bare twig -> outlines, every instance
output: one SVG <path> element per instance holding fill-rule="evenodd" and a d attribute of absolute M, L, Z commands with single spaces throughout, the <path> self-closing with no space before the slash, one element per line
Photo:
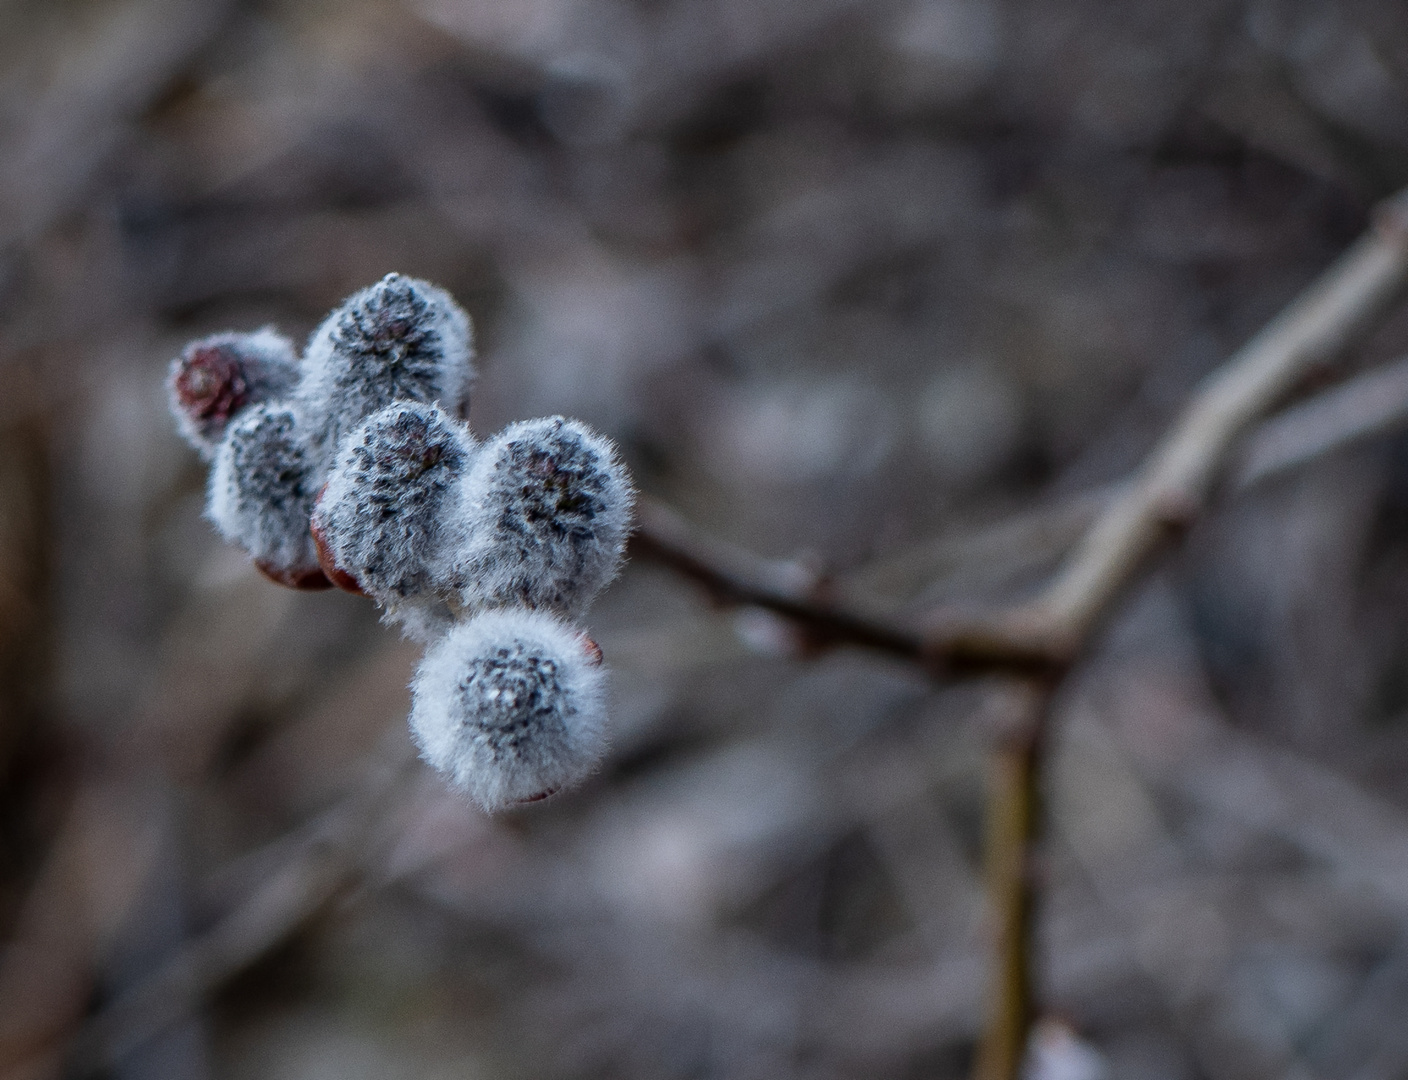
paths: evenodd
<path fill-rule="evenodd" d="M 912 628 L 895 625 L 829 604 L 822 595 L 823 583 L 817 575 L 798 562 L 770 560 L 701 533 L 670 508 L 654 500 L 643 498 L 638 508 L 638 528 L 632 539 L 632 552 L 651 559 L 696 582 L 721 602 L 749 604 L 766 608 L 791 619 L 806 628 L 816 644 L 855 644 L 915 660 L 922 654 L 923 637 Z"/>
<path fill-rule="evenodd" d="M 1402 194 L 1379 211 L 1373 229 L 1205 384 L 1129 489 L 1100 516 L 1057 578 L 1027 610 L 1013 616 L 1048 644 L 1054 656 L 1074 661 L 1103 617 L 1156 547 L 1173 531 L 1186 527 L 1200 513 L 1238 437 L 1314 368 L 1340 352 L 1380 313 L 1401 285 L 1408 266 L 1408 202 Z M 997 983 L 976 1074 L 983 1080 L 1015 1080 L 1019 1073 L 1032 1011 L 1030 919 L 1035 893 L 1028 873 L 1036 840 L 1037 816 L 1033 811 L 1043 769 L 1040 751 L 1048 713 L 1040 711 L 1025 754 L 1003 747 L 997 753 L 1003 781 L 993 786 L 988 856 L 998 937 Z"/>
<path fill-rule="evenodd" d="M 1408 192 L 1382 203 L 1368 232 L 1206 382 L 1138 475 L 1137 483 L 1099 518 L 1068 563 L 1028 614 L 1057 652 L 1072 656 L 1148 555 L 1172 529 L 1184 528 L 1200 512 L 1238 437 L 1280 401 L 1304 376 L 1341 353 L 1380 315 L 1399 290 L 1408 271 Z"/>
<path fill-rule="evenodd" d="M 16 406 L 10 416 L 0 416 L 0 717 L 0 781 L 10 773 L 12 758 L 22 740 L 29 735 L 40 706 L 35 699 L 33 674 L 46 664 L 50 630 L 47 602 L 53 545 L 50 509 L 49 420 L 36 409 L 21 409 L 27 396 L 14 378 L 5 381 L 4 392 Z"/>
<path fill-rule="evenodd" d="M 1338 387 L 1327 390 L 1265 422 L 1249 442 L 1230 483 L 1236 490 L 1251 487 L 1263 480 L 1306 463 L 1335 449 L 1408 425 L 1408 356 L 1359 376 Z"/>
<path fill-rule="evenodd" d="M 1367 330 L 1397 294 L 1408 272 L 1408 191 L 1380 205 L 1369 232 L 1206 382 L 1136 476 L 1105 507 L 1054 580 L 1029 604 L 982 619 L 939 627 L 922 636 L 826 603 L 818 581 L 697 538 L 669 512 L 647 506 L 637 548 L 706 586 L 724 600 L 758 604 L 797 621 L 823 643 L 855 643 L 917 660 L 947 675 L 998 670 L 1025 678 L 1032 700 L 1030 719 L 1019 736 L 1000 747 L 989 807 L 989 871 L 998 949 L 997 977 L 977 1074 L 985 1080 L 1013 1080 L 1019 1072 L 1032 1012 L 1030 922 L 1034 894 L 1029 873 L 1037 827 L 1036 798 L 1043 767 L 1041 749 L 1051 700 L 1062 674 L 1075 662 L 1110 609 L 1161 543 L 1190 524 L 1202 512 L 1240 437 L 1314 370 L 1337 356 Z"/>
<path fill-rule="evenodd" d="M 634 553 L 652 559 L 701 584 L 720 601 L 756 605 L 793 620 L 806 631 L 813 646 L 852 645 L 866 647 L 920 663 L 943 675 L 974 674 L 990 671 L 1042 673 L 1052 668 L 1052 658 L 1040 642 L 1032 641 L 1018 630 L 975 622 L 927 635 L 916 628 L 856 611 L 826 598 L 825 582 L 796 563 L 764 559 L 735 546 L 704 536 L 669 508 L 647 498 L 638 509 L 639 526 L 632 542 Z"/>
<path fill-rule="evenodd" d="M 1056 683 L 1027 680 L 1017 685 L 1019 695 L 1011 728 L 993 753 L 988 784 L 986 835 L 987 890 L 997 967 L 990 971 L 987 1019 L 974 1073 L 978 1080 L 1001 1080 L 1018 1075 L 1034 1015 L 1034 967 L 1032 949 L 1032 930 L 1036 893 L 1032 849 L 1041 821 L 1039 800 L 1044 738 Z"/>
<path fill-rule="evenodd" d="M 910 600 L 917 605 L 933 607 L 933 598 L 948 579 L 960 575 L 965 583 L 1009 582 L 1019 575 L 1031 579 L 1033 575 L 1050 571 L 1076 544 L 1096 517 L 1122 492 L 1125 483 L 1120 481 L 1061 494 L 979 524 L 958 525 L 846 574 L 841 583 L 842 595 Z"/>
<path fill-rule="evenodd" d="M 67 1075 L 84 1076 L 103 1071 L 184 1016 L 208 994 L 268 954 L 353 883 L 364 847 L 382 819 L 383 812 L 406 770 L 398 763 L 379 762 L 365 783 L 312 824 L 279 868 L 268 875 L 242 904 L 206 932 L 185 944 L 170 960 L 85 1025 L 72 1040 Z"/>
<path fill-rule="evenodd" d="M 1393 299 L 1408 274 L 1408 195 L 1405 191 L 1379 207 L 1372 229 L 1205 383 L 1130 487 L 1103 512 L 1055 580 L 1028 609 L 1010 616 L 1011 623 L 1046 644 L 1053 659 L 1075 660 L 1105 615 L 1155 549 L 1172 532 L 1186 528 L 1202 510 L 1240 435 L 1285 396 L 1304 376 L 1345 349 Z M 1012 769 L 1013 779 L 995 786 L 989 812 L 997 820 L 1017 823 L 1011 828 L 990 828 L 989 866 L 998 886 L 992 891 L 998 935 L 997 987 L 977 1071 L 982 1080 L 1016 1080 L 1027 1044 L 1027 1022 L 1032 1014 L 1030 917 L 1035 895 L 1028 872 L 1036 841 L 1037 816 L 1033 812 L 1043 770 L 1041 751 L 1049 710 L 1038 712 L 1029 756 Z"/>
<path fill-rule="evenodd" d="M 1081 499 L 1072 512 L 1083 518 L 1101 508 L 1073 556 L 1034 604 L 988 617 L 946 622 L 925 634 L 908 625 L 854 610 L 827 597 L 826 581 L 795 561 L 765 558 L 701 534 L 667 506 L 643 499 L 633 551 L 689 577 L 726 603 L 756 604 L 802 625 L 815 645 L 857 645 L 915 660 L 943 674 L 1040 673 L 1067 665 L 1146 558 L 1169 533 L 1188 526 L 1201 511 L 1240 436 L 1313 370 L 1334 358 L 1384 310 L 1404 278 L 1408 204 L 1399 197 L 1378 210 L 1373 230 L 1211 377 L 1133 481 Z M 1232 482 L 1238 489 L 1339 446 L 1408 420 L 1408 363 L 1406 359 L 1310 400 L 1267 425 L 1250 445 Z"/>
<path fill-rule="evenodd" d="M 672 568 L 700 584 L 719 601 L 761 606 L 807 626 L 814 644 L 862 646 L 917 660 L 939 647 L 932 635 L 927 643 L 916 628 L 868 611 L 865 597 L 914 587 L 912 583 L 997 560 L 1004 574 L 1053 562 L 1087 532 L 1094 521 L 1133 487 L 1129 480 L 1080 491 L 954 535 L 943 535 L 832 583 L 797 561 L 768 559 L 709 536 L 667 506 L 648 498 L 642 500 L 639 529 L 633 540 L 634 553 Z M 1316 394 L 1257 425 L 1235 458 L 1226 487 L 1237 493 L 1355 442 L 1408 426 L 1408 360 L 1406 356 Z M 1007 665 L 999 655 L 991 658 L 998 670 Z"/>

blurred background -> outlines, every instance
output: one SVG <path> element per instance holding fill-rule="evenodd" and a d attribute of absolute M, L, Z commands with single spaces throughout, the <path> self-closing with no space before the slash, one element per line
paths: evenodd
<path fill-rule="evenodd" d="M 192 336 L 271 324 L 302 337 L 346 294 L 395 269 L 447 286 L 474 316 L 482 355 L 472 426 L 558 412 L 580 416 L 621 442 L 641 487 L 713 535 L 827 576 L 846 597 L 897 617 L 1021 597 L 1038 583 L 1199 382 L 1364 229 L 1372 202 L 1408 181 L 1408 6 L 1389 0 L 3 0 L 0 4 L 0 1076 L 21 1078 L 949 1078 L 969 1068 L 987 980 L 979 857 L 985 752 L 1008 701 L 996 682 L 937 688 L 900 663 L 851 650 L 808 656 L 791 628 L 762 611 L 717 609 L 692 586 L 637 558 L 590 618 L 613 672 L 614 751 L 587 787 L 542 806 L 488 820 L 413 759 L 405 687 L 419 655 L 356 597 L 286 592 L 264 580 L 201 519 L 204 469 L 174 433 L 162 385 L 168 363 Z M 1040 1080 L 1408 1077 L 1408 439 L 1391 429 L 1234 491 L 1131 595 L 1063 696 L 1053 749 L 1041 920 Z M 1365 368 L 1408 350 L 1407 308 L 1345 362 Z"/>

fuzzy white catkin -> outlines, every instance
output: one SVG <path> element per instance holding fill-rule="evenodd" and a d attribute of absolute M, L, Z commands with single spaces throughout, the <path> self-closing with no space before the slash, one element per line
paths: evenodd
<path fill-rule="evenodd" d="M 338 568 L 353 576 L 362 590 L 382 604 L 391 620 L 402 622 L 410 636 L 423 640 L 449 615 L 437 584 L 443 579 L 448 537 L 452 535 L 459 485 L 475 451 L 469 430 L 435 405 L 401 401 L 374 414 L 345 439 L 313 517 Z"/>
<path fill-rule="evenodd" d="M 182 437 L 207 460 L 211 459 L 229 424 L 249 406 L 288 395 L 299 378 L 298 361 L 292 342 L 269 326 L 253 333 L 233 332 L 220 333 L 191 342 L 171 365 L 167 381 L 168 400 Z"/>
<path fill-rule="evenodd" d="M 462 605 L 470 610 L 517 604 L 577 616 L 618 572 L 631 523 L 634 492 L 613 444 L 578 421 L 557 416 L 514 423 L 482 446 L 464 482 L 462 517 L 465 533 L 452 570 Z"/>
<path fill-rule="evenodd" d="M 316 493 L 299 416 L 294 408 L 284 403 L 265 403 L 251 407 L 229 428 L 217 451 L 209 480 L 206 514 L 226 539 L 242 545 L 258 563 L 287 577 L 317 570 L 318 561 L 308 527 Z"/>
<path fill-rule="evenodd" d="M 484 612 L 458 624 L 428 650 L 412 682 L 411 730 L 424 758 L 489 812 L 537 799 L 581 782 L 605 753 L 604 673 L 579 632 L 550 614 L 517 609 Z"/>
<path fill-rule="evenodd" d="M 438 402 L 450 415 L 466 416 L 473 357 L 472 329 L 467 315 L 444 290 L 424 281 L 393 273 L 346 299 L 314 332 L 305 351 L 303 376 L 296 394 L 310 420 L 316 449 L 329 465 L 343 438 L 368 416 L 396 401 Z"/>

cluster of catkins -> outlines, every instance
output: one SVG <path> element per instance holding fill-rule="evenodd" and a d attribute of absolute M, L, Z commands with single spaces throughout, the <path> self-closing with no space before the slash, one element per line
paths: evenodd
<path fill-rule="evenodd" d="M 633 488 L 612 444 L 579 422 L 561 416 L 518 422 L 480 443 L 465 424 L 474 353 L 469 319 L 448 294 L 427 282 L 393 274 L 344 301 L 314 332 L 300 360 L 291 342 L 272 330 L 219 334 L 191 343 L 172 366 L 168 387 L 173 412 L 187 441 L 211 464 L 206 514 L 226 538 L 245 547 L 264 574 L 296 589 L 339 587 L 372 597 L 408 636 L 429 645 L 414 680 L 410 727 L 423 756 L 489 811 L 544 798 L 589 774 L 604 750 L 604 678 L 599 647 L 572 623 L 618 571 L 630 525 Z"/>

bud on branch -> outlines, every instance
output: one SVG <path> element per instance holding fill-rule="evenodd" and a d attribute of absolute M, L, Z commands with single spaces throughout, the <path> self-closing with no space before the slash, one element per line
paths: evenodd
<path fill-rule="evenodd" d="M 583 779 L 604 753 L 604 671 L 597 643 L 571 623 L 619 570 L 634 508 L 633 485 L 611 442 L 575 420 L 556 417 L 518 422 L 479 446 L 464 421 L 473 376 L 470 320 L 443 289 L 393 273 L 344 302 L 316 329 L 300 362 L 289 342 L 272 331 L 220 334 L 193 343 L 173 365 L 168 385 L 172 410 L 187 441 L 211 463 L 206 514 L 224 537 L 244 547 L 267 577 L 296 588 L 340 587 L 372 598 L 406 635 L 430 645 L 413 686 L 412 732 L 425 758 L 488 811 L 540 800 Z"/>

